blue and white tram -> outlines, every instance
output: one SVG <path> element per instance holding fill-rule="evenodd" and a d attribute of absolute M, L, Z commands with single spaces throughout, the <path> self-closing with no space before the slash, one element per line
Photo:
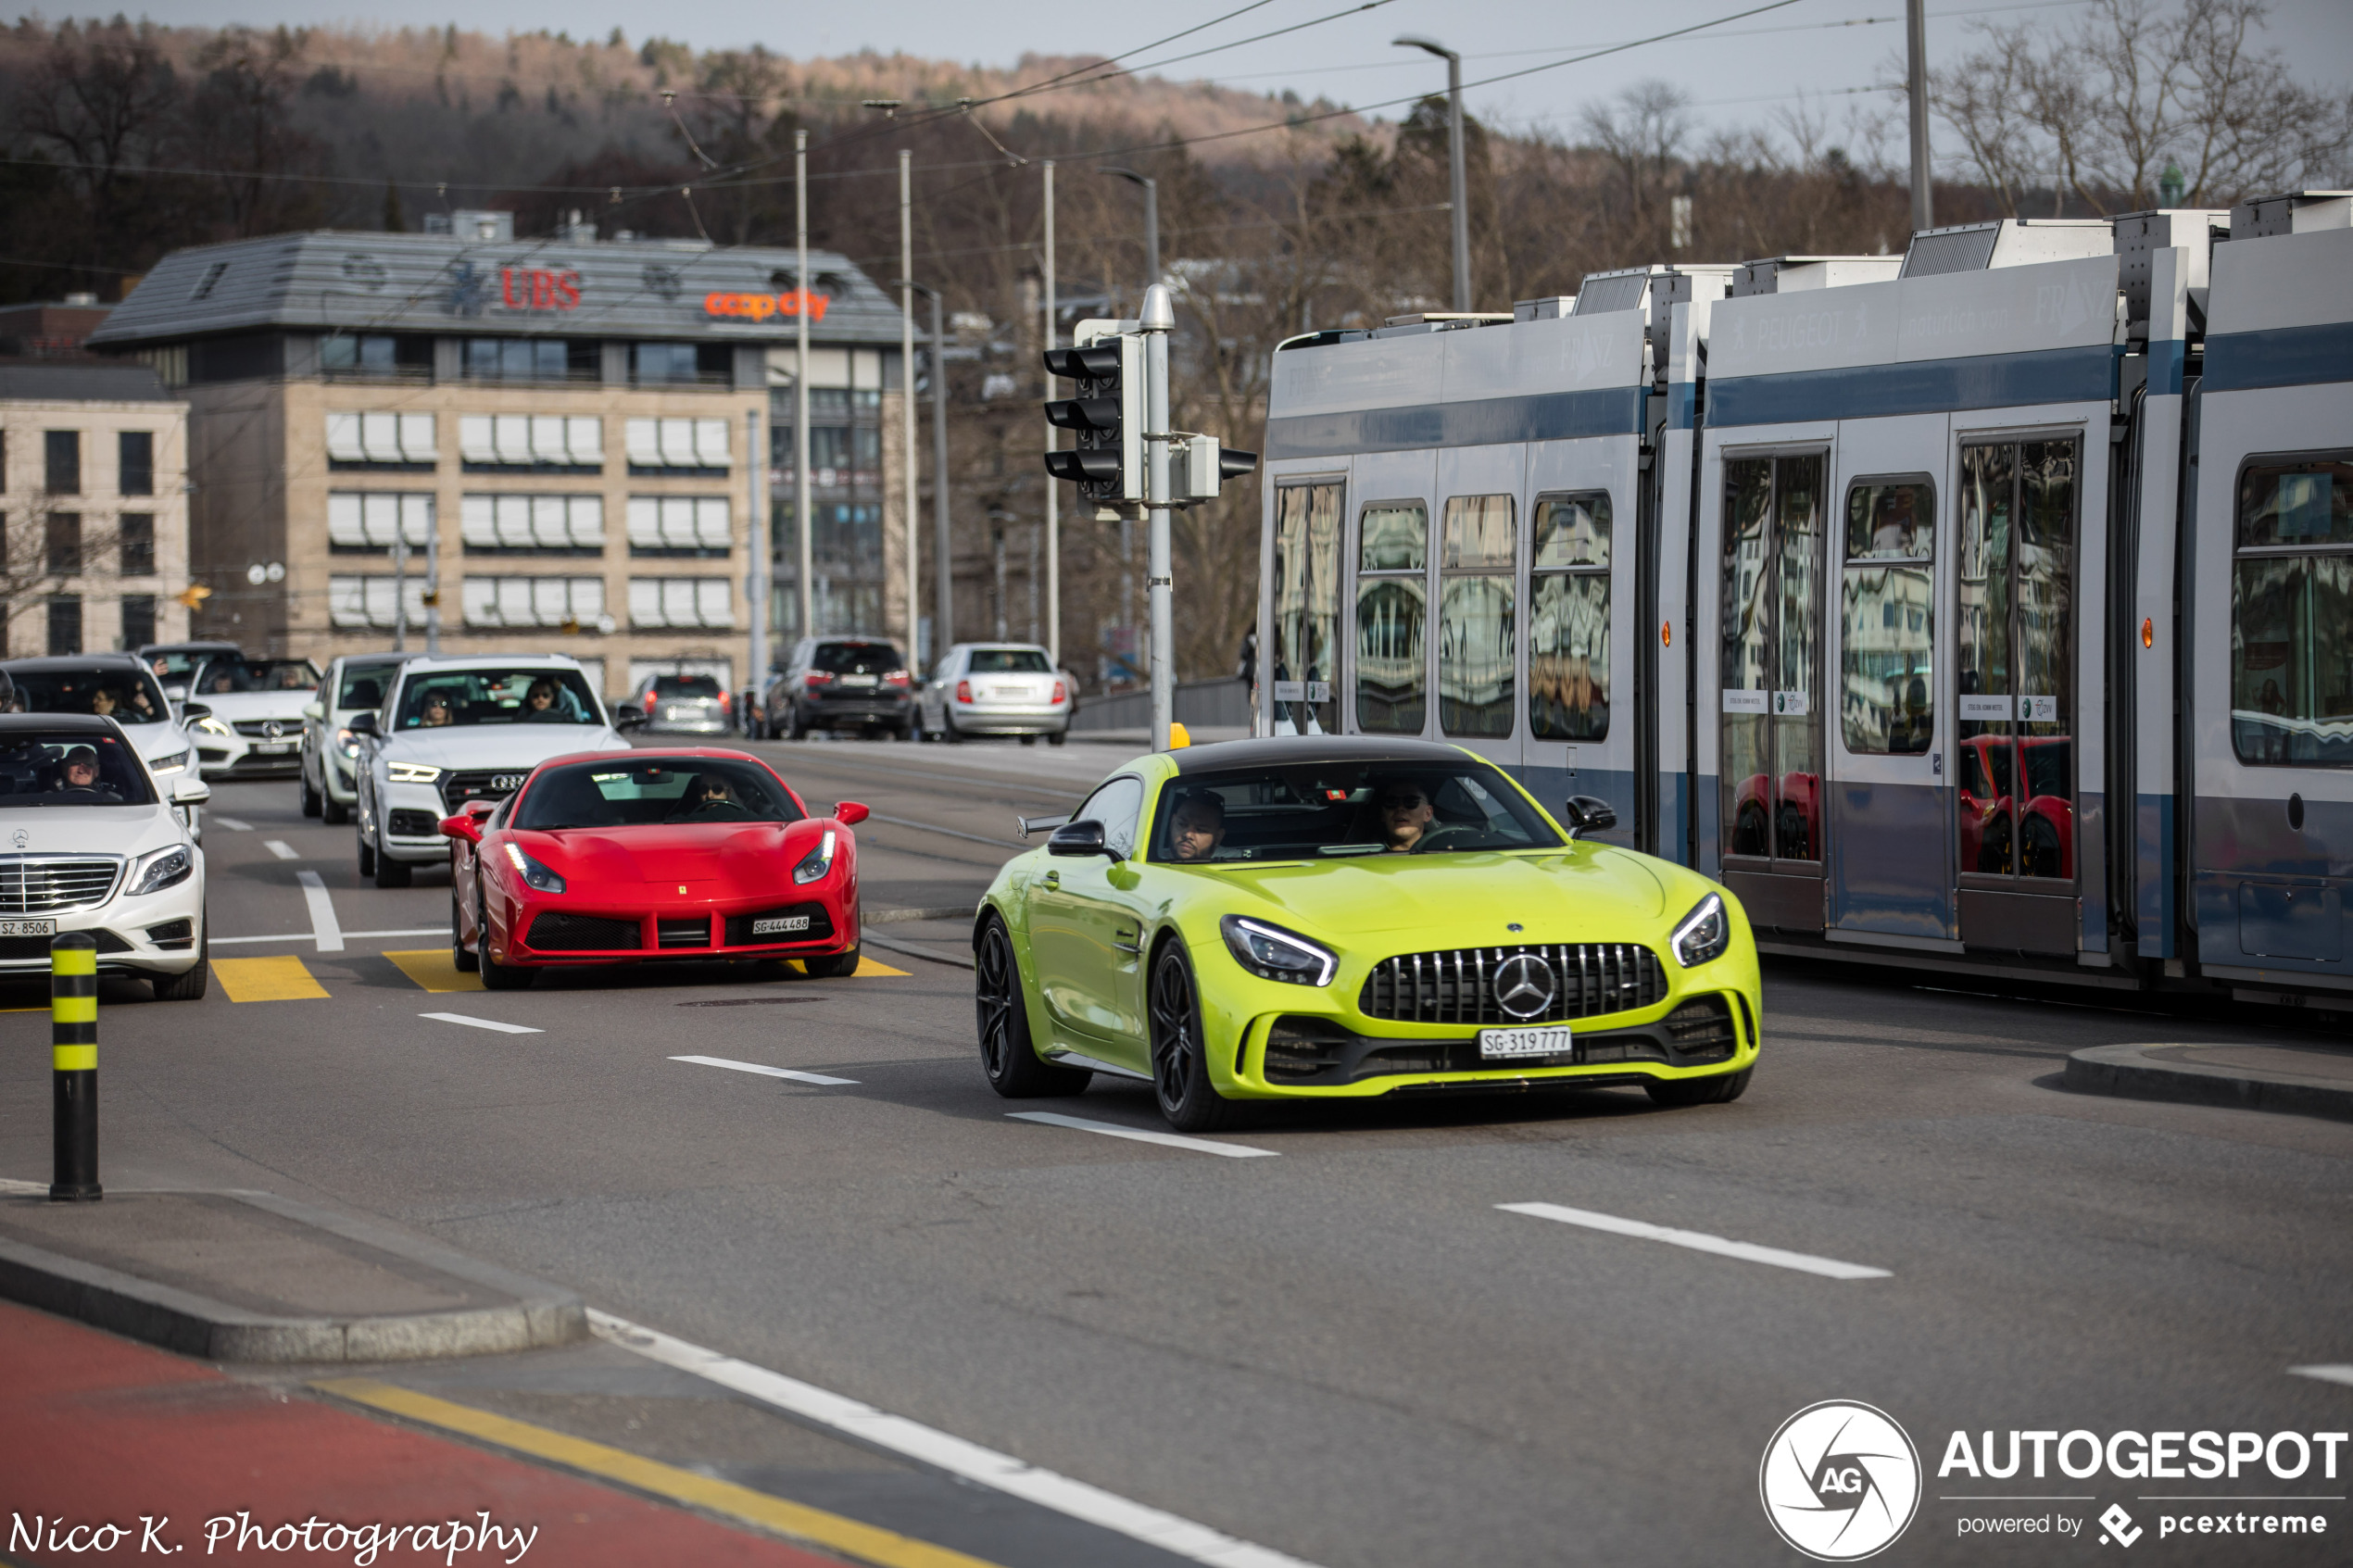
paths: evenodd
<path fill-rule="evenodd" d="M 1576 300 L 1525 303 L 1511 318 L 1422 318 L 1295 340 L 1277 351 L 1270 408 L 1258 722 L 1266 730 L 1423 734 L 1473 746 L 1548 797 L 1597 794 L 1617 809 L 1616 839 L 1701 868 L 1741 896 L 1767 950 L 2117 985 L 2223 984 L 2259 998 L 2353 1003 L 2346 915 L 2353 874 L 2353 201 L 2323 194 L 2115 220 L 1982 223 L 1916 235 L 1904 257 L 1782 257 L 1736 268 L 1657 268 L 1589 277 Z"/>

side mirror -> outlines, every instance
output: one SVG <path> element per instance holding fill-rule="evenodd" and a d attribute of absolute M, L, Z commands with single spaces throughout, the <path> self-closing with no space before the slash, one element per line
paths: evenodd
<path fill-rule="evenodd" d="M 171 799 L 174 805 L 200 804 L 208 800 L 212 793 L 208 783 L 191 772 L 176 779 L 171 788 Z"/>
<path fill-rule="evenodd" d="M 1607 802 L 1596 797 L 1579 795 L 1568 797 L 1564 810 L 1573 838 L 1615 828 L 1617 820 L 1613 807 Z"/>
<path fill-rule="evenodd" d="M 1053 831 L 1047 842 L 1048 854 L 1057 857 L 1084 858 L 1107 855 L 1105 834 L 1102 822 L 1089 820 L 1068 823 Z"/>
<path fill-rule="evenodd" d="M 870 814 L 869 808 L 862 804 L 845 800 L 837 805 L 833 814 L 835 819 L 846 826 L 853 826 L 866 820 Z"/>
<path fill-rule="evenodd" d="M 457 815 L 442 819 L 438 825 L 438 831 L 444 836 L 456 840 L 460 839 L 476 846 L 481 842 L 484 815 L 469 809 Z"/>
<path fill-rule="evenodd" d="M 314 721 L 324 721 L 325 713 L 322 704 L 315 701 L 305 706 L 302 711 L 306 719 Z"/>
<path fill-rule="evenodd" d="M 624 704 L 617 709 L 615 717 L 615 729 L 625 731 L 642 726 L 646 721 L 644 710 L 637 706 Z"/>
<path fill-rule="evenodd" d="M 182 708 L 182 717 L 184 721 L 192 721 L 212 716 L 212 710 L 208 705 L 195 702 L 188 702 Z"/>
<path fill-rule="evenodd" d="M 353 716 L 345 727 L 355 736 L 377 737 L 381 733 L 378 726 L 377 716 L 374 711 L 363 711 Z"/>

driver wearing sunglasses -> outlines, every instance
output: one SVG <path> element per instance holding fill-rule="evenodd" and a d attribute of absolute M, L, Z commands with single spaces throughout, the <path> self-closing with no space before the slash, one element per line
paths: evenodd
<path fill-rule="evenodd" d="M 1411 851 L 1428 833 L 1434 817 L 1434 806 L 1419 783 L 1409 780 L 1387 780 L 1377 785 L 1374 794 L 1381 835 L 1389 852 Z"/>

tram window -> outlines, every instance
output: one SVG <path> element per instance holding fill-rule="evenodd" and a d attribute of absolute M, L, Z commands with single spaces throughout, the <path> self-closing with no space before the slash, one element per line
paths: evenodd
<path fill-rule="evenodd" d="M 1516 636 L 1514 570 L 1516 542 L 1515 497 L 1507 495 L 1449 497 L 1442 514 L 1439 633 L 1439 686 L 1441 731 L 1453 736 L 1505 737 L 1514 733 Z"/>
<path fill-rule="evenodd" d="M 1607 737 L 1610 691 L 1610 577 L 1612 507 L 1606 491 L 1572 495 L 1541 497 L 1536 504 L 1533 536 L 1530 620 L 1529 714 L 1531 734 L 1541 739 L 1591 742 Z"/>
<path fill-rule="evenodd" d="M 1421 734 L 1426 725 L 1428 689 L 1425 642 L 1428 521 L 1426 505 L 1416 499 L 1369 504 L 1360 517 L 1360 564 L 1355 600 L 1356 727 L 1366 733 Z"/>
<path fill-rule="evenodd" d="M 1338 480 L 1280 486 L 1277 490 L 1272 655 L 1273 712 L 1277 721 L 1290 723 L 1296 734 L 1330 733 L 1338 729 L 1338 709 L 1333 688 L 1339 628 L 1342 485 Z"/>
<path fill-rule="evenodd" d="M 2243 469 L 2238 483 L 2232 644 L 2232 717 L 2234 753 L 2245 763 L 2279 766 L 2353 766 L 2353 457 L 2333 455 L 2266 459 Z"/>
<path fill-rule="evenodd" d="M 1854 754 L 1919 754 L 1929 750 L 1933 735 L 1932 617 L 1933 489 L 1925 479 L 1870 479 L 1853 483 L 1848 492 L 1842 602 L 1842 727 L 1845 747 Z"/>

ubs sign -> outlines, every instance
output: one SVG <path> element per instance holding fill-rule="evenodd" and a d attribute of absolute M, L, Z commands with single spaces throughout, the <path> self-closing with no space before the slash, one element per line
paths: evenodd
<path fill-rule="evenodd" d="M 579 307 L 581 276 L 576 270 L 507 267 L 499 269 L 502 305 L 506 309 L 535 311 L 568 311 Z"/>

